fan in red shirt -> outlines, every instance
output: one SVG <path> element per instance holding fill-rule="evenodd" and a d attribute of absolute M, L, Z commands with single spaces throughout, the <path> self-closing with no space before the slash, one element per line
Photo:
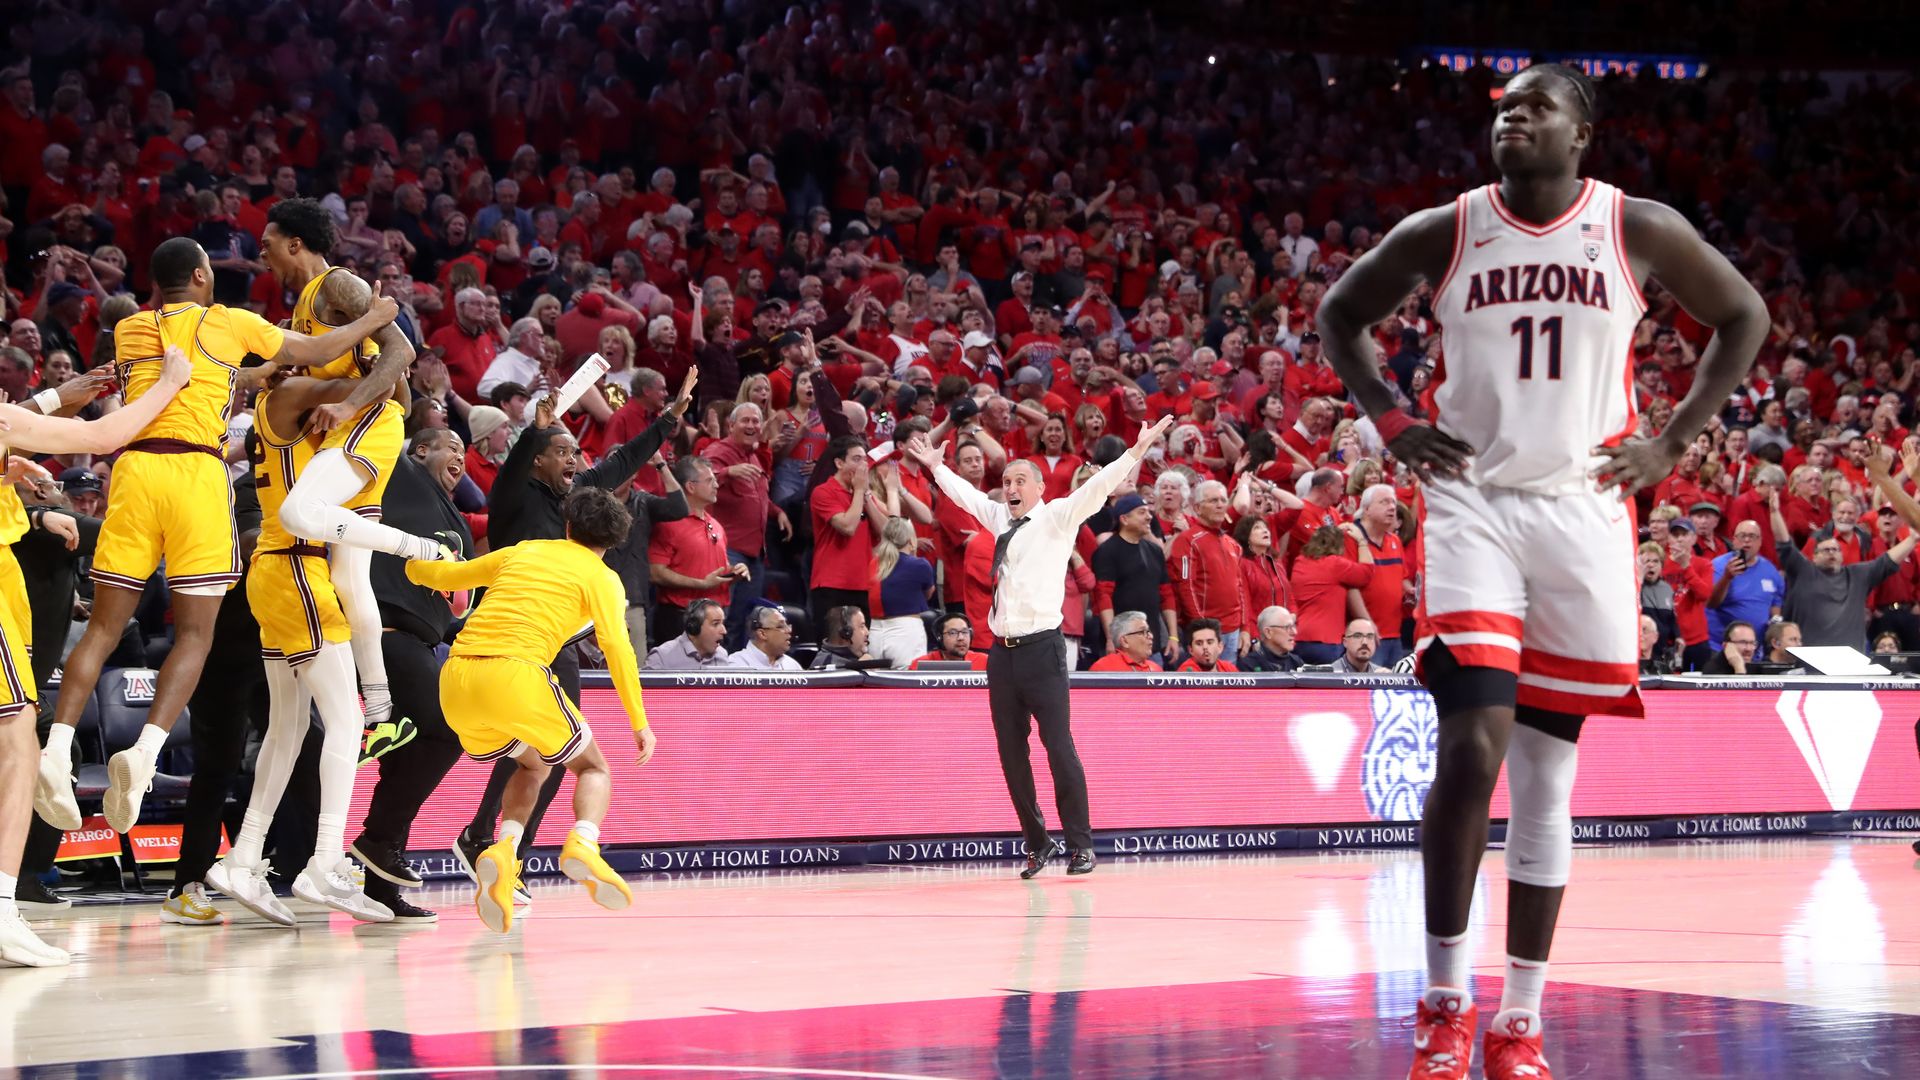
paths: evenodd
<path fill-rule="evenodd" d="M 1114 639 L 1109 643 L 1113 651 L 1095 661 L 1088 670 L 1096 672 L 1143 673 L 1162 671 L 1162 666 L 1151 658 L 1154 638 L 1145 613 L 1131 611 L 1117 614 L 1112 621 L 1111 630 Z"/>
<path fill-rule="evenodd" d="M 1070 451 L 1066 418 L 1058 414 L 1050 414 L 1042 425 L 1038 448 L 1027 459 L 1038 468 L 1045 486 L 1045 499 L 1049 501 L 1062 498 L 1071 493 L 1075 474 L 1086 463 L 1082 457 Z"/>
<path fill-rule="evenodd" d="M 1205 481 L 1194 487 L 1191 502 L 1195 524 L 1175 537 L 1166 554 L 1168 580 L 1175 595 L 1178 618 L 1183 625 L 1206 619 L 1214 623 L 1229 654 L 1238 656 L 1244 615 L 1247 605 L 1240 565 L 1241 547 L 1227 531 L 1229 499 L 1225 486 L 1217 481 Z"/>
<path fill-rule="evenodd" d="M 1408 571 L 1398 530 L 1400 524 L 1398 503 L 1393 489 L 1384 483 L 1368 487 L 1362 494 L 1356 522 L 1360 528 L 1347 536 L 1346 556 L 1357 560 L 1361 542 L 1369 547 L 1374 570 L 1371 581 L 1360 590 L 1367 617 L 1379 628 L 1381 637 L 1374 662 L 1389 668 L 1405 654 L 1399 631 L 1402 624 Z"/>
<path fill-rule="evenodd" d="M 1674 593 L 1674 610 L 1683 649 L 1683 667 L 1687 670 L 1700 670 L 1711 654 L 1706 604 L 1712 592 L 1714 572 L 1711 559 L 1694 555 L 1694 527 L 1687 518 L 1676 518 L 1669 524 L 1668 557 L 1661 574 Z"/>
<path fill-rule="evenodd" d="M 1302 406 L 1298 420 L 1281 434 L 1282 441 L 1304 459 L 1316 465 L 1322 462 L 1331 450 L 1331 435 L 1337 419 L 1338 409 L 1332 400 L 1324 397 L 1313 397 Z M 1303 470 L 1296 462 L 1293 473 L 1296 478 Z"/>
<path fill-rule="evenodd" d="M 455 323 L 435 332 L 427 343 L 430 347 L 441 350 L 455 394 L 470 402 L 482 400 L 477 389 L 478 383 L 495 359 L 499 343 L 488 327 L 489 303 L 486 294 L 477 287 L 460 290 L 455 299 Z"/>
<path fill-rule="evenodd" d="M 914 660 L 909 666 L 909 670 L 919 670 L 924 662 L 968 662 L 974 671 L 986 671 L 987 653 L 971 649 L 973 633 L 972 622 L 966 614 L 959 612 L 949 612 L 938 620 L 935 627 L 937 646 L 934 650 Z"/>
<path fill-rule="evenodd" d="M 867 452 L 862 436 L 849 434 L 830 441 L 820 464 L 834 471 L 814 488 L 809 498 L 815 547 L 809 584 L 809 603 L 815 626 L 824 626 L 826 612 L 833 607 L 850 606 L 866 611 L 868 604 L 868 588 L 872 581 L 874 538 L 886 524 L 886 511 L 869 491 L 870 476 Z"/>
<path fill-rule="evenodd" d="M 1347 622 L 1348 589 L 1366 589 L 1375 574 L 1371 545 L 1359 547 L 1359 561 L 1344 556 L 1348 540 L 1359 527 L 1350 523 L 1343 528 L 1327 523 L 1316 530 L 1291 568 L 1291 582 L 1297 604 L 1298 638 L 1294 652 L 1312 664 L 1334 663 L 1344 652 L 1343 639 Z"/>
<path fill-rule="evenodd" d="M 1237 665 L 1222 658 L 1226 646 L 1217 619 L 1204 618 L 1188 623 L 1184 629 L 1184 648 L 1189 658 L 1177 667 L 1176 671 L 1208 674 L 1238 672 Z"/>

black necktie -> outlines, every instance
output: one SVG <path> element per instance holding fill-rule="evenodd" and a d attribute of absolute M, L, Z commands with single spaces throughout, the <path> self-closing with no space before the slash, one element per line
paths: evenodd
<path fill-rule="evenodd" d="M 1026 523 L 1028 519 L 1024 517 L 1013 518 L 1008 528 L 997 537 L 991 571 L 992 580 L 996 590 L 998 585 L 1011 541 L 1016 531 Z"/>

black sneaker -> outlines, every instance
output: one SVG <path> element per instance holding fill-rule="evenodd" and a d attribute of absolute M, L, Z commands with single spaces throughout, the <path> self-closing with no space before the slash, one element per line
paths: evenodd
<path fill-rule="evenodd" d="M 494 841 L 490 838 L 481 839 L 472 835 L 471 829 L 464 829 L 457 837 L 452 849 L 455 859 L 463 872 L 475 885 L 479 883 L 475 866 L 479 857 Z"/>
<path fill-rule="evenodd" d="M 400 897 L 384 903 L 393 912 L 393 922 L 412 924 L 436 924 L 438 918 L 437 913 L 417 906 Z"/>
<path fill-rule="evenodd" d="M 24 911 L 36 914 L 50 914 L 64 911 L 72 908 L 72 901 L 55 893 L 37 876 L 22 876 L 16 884 L 16 905 Z"/>
<path fill-rule="evenodd" d="M 392 883 L 376 877 L 368 880 L 364 886 L 367 897 L 382 904 L 392 911 L 394 923 L 417 925 L 428 925 L 437 923 L 437 913 L 419 907 L 406 900 L 403 895 Z"/>
<path fill-rule="evenodd" d="M 364 732 L 358 764 L 363 766 L 384 756 L 410 743 L 418 734 L 418 728 L 409 717 L 399 716 L 383 722 L 369 725 Z"/>
<path fill-rule="evenodd" d="M 367 840 L 363 837 L 354 842 L 349 848 L 349 852 L 377 876 L 402 888 L 417 888 L 424 884 L 423 880 L 413 871 L 402 853 L 387 844 Z"/>

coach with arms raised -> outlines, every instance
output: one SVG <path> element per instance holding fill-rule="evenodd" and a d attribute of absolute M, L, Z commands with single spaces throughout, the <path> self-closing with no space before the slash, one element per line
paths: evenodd
<path fill-rule="evenodd" d="M 945 466 L 940 453 L 921 435 L 909 442 L 908 452 L 951 499 L 969 511 L 996 540 L 992 566 L 993 599 L 987 623 L 994 636 L 987 669 L 990 705 L 1002 768 L 1030 852 L 1022 878 L 1033 878 L 1051 859 L 1055 850 L 1039 806 L 1028 750 L 1030 723 L 1036 719 L 1052 772 L 1059 816 L 1071 855 L 1069 874 L 1090 873 L 1094 866 L 1087 788 L 1069 727 L 1069 663 L 1061 627 L 1066 569 L 1081 523 L 1099 510 L 1171 424 L 1169 417 L 1143 431 L 1133 447 L 1067 496 L 1053 502 L 1043 502 L 1044 478 L 1029 461 L 1010 462 L 1003 473 L 1004 503 L 995 501 Z"/>

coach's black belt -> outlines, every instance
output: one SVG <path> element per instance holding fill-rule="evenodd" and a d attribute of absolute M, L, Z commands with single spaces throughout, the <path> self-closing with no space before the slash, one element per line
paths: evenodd
<path fill-rule="evenodd" d="M 998 638 L 998 643 L 1010 649 L 1014 649 L 1029 645 L 1058 639 L 1062 634 L 1057 627 L 1022 636 Z"/>

